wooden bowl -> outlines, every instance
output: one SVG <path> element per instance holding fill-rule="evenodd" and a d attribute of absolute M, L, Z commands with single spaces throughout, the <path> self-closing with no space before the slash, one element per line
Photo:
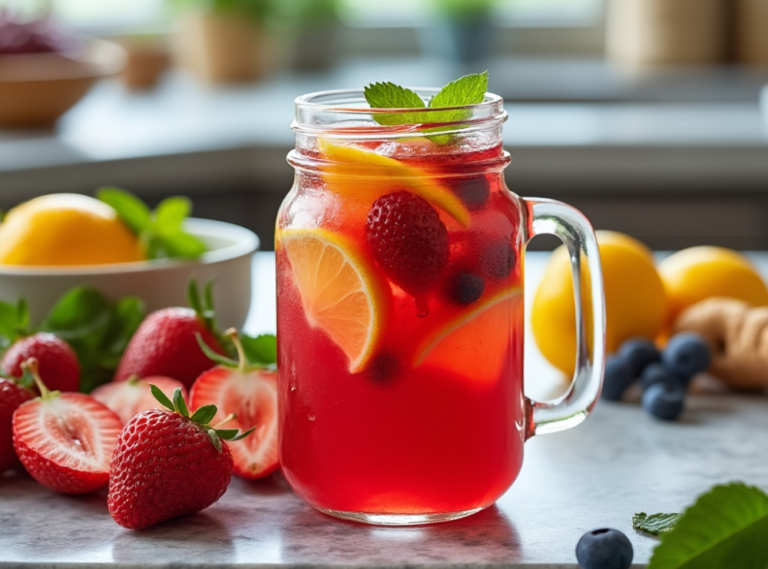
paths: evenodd
<path fill-rule="evenodd" d="M 78 54 L 65 54 L 53 53 L 0 55 L 0 126 L 13 127 L 29 127 L 50 126 L 85 95 L 97 79 L 118 73 L 125 64 L 125 51 L 115 43 L 94 39 L 86 42 Z"/>

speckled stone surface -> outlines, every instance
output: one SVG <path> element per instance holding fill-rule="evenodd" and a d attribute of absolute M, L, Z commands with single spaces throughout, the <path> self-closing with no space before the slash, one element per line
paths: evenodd
<path fill-rule="evenodd" d="M 633 404 L 600 404 L 592 417 L 580 427 L 564 433 L 541 437 L 527 442 L 525 463 L 520 478 L 496 506 L 465 520 L 427 527 L 397 528 L 370 527 L 336 520 L 313 510 L 294 495 L 279 474 L 255 484 L 236 479 L 221 501 L 202 513 L 139 532 L 127 531 L 113 523 L 107 512 L 104 494 L 75 498 L 56 495 L 23 476 L 0 477 L 0 568 L 90 567 L 110 563 L 122 568 L 176 567 L 304 567 L 533 567 L 540 569 L 575 567 L 574 546 L 582 533 L 597 526 L 612 526 L 626 532 L 634 545 L 638 567 L 647 562 L 656 541 L 631 530 L 633 512 L 677 511 L 714 483 L 740 479 L 768 489 L 768 398 L 701 395 L 693 397 L 682 423 L 657 423 Z"/>

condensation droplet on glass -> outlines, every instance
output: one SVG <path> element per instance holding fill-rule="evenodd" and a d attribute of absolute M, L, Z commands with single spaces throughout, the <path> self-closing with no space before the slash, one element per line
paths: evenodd
<path fill-rule="evenodd" d="M 315 415 L 311 414 L 308 416 L 309 421 L 315 421 L 316 417 Z"/>

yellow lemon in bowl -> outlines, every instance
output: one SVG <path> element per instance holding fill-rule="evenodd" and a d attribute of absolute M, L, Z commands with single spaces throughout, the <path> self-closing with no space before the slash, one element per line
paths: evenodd
<path fill-rule="evenodd" d="M 711 297 L 724 297 L 737 299 L 756 306 L 768 305 L 768 289 L 760 274 L 747 257 L 735 251 L 725 248 L 710 246 L 700 246 L 682 250 L 669 256 L 659 264 L 658 269 L 665 286 L 669 300 L 669 319 L 667 323 L 672 324 L 681 311 L 690 306 Z"/>
<path fill-rule="evenodd" d="M 656 269 L 652 253 L 645 245 L 628 235 L 607 231 L 597 231 L 597 236 L 603 271 L 606 305 L 606 345 L 609 353 L 616 351 L 625 340 L 635 337 L 655 338 L 663 328 L 667 311 L 667 301 L 664 286 Z M 535 340 L 543 356 L 557 368 L 570 376 L 574 371 L 576 355 L 576 315 L 569 255 L 564 246 L 555 250 L 550 259 L 541 283 L 535 294 L 531 314 L 531 324 Z M 585 294 L 584 310 L 588 328 L 591 324 L 591 297 L 587 285 L 589 276 L 583 263 L 582 289 Z"/>
<path fill-rule="evenodd" d="M 28 201 L 10 210 L 0 226 L 0 264 L 23 266 L 79 266 L 131 262 L 145 259 L 144 251 L 137 237 L 120 219 L 112 207 L 96 199 L 84 195 L 63 193 L 43 196 Z"/>

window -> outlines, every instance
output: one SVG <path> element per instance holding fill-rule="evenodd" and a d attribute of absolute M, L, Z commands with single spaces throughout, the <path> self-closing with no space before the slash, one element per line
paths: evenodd
<path fill-rule="evenodd" d="M 560 24 L 591 24 L 600 19 L 604 0 L 497 0 L 495 11 L 496 21 L 503 25 L 543 25 L 550 26 Z M 361 0 L 343 0 L 343 14 L 345 21 L 351 25 L 377 27 L 411 27 L 427 24 L 433 16 L 433 3 L 429 0 L 389 0 L 383 1 Z"/>
<path fill-rule="evenodd" d="M 128 30 L 137 28 L 158 27 L 167 21 L 166 0 L 51 0 L 56 14 L 65 24 L 82 29 Z M 603 0 L 497 0 L 495 20 L 502 25 L 514 26 L 593 25 L 601 17 Z M 418 27 L 427 24 L 432 19 L 432 0 L 340 0 L 343 21 L 351 26 L 366 27 Z M 31 6 L 39 7 L 47 4 L 49 0 L 0 0 L 0 5 L 6 4 L 27 9 Z"/>

